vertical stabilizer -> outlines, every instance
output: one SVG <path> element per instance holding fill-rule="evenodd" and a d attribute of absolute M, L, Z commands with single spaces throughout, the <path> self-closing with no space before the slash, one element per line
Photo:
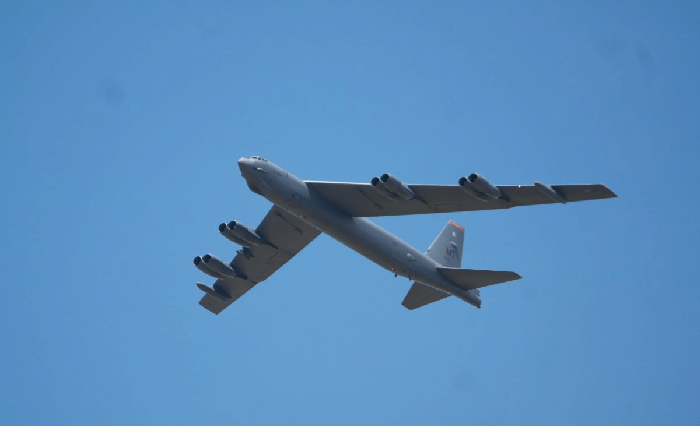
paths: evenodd
<path fill-rule="evenodd" d="M 454 268 L 461 268 L 462 251 L 464 240 L 464 228 L 455 222 L 450 220 L 449 222 L 428 249 L 427 256 L 445 267 Z"/>

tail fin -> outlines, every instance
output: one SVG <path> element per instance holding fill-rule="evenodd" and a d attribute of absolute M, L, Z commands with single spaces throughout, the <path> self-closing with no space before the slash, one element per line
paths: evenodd
<path fill-rule="evenodd" d="M 464 228 L 452 220 L 448 223 L 430 246 L 426 254 L 430 258 L 447 268 L 460 268 L 462 257 L 462 251 L 464 240 Z M 449 294 L 443 292 L 415 281 L 402 303 L 403 306 L 410 310 L 416 309 L 423 306 L 450 296 Z"/>
<path fill-rule="evenodd" d="M 461 268 L 462 251 L 464 240 L 464 228 L 453 221 L 449 221 L 448 223 L 429 248 L 426 254 L 428 257 L 445 267 L 454 268 Z"/>

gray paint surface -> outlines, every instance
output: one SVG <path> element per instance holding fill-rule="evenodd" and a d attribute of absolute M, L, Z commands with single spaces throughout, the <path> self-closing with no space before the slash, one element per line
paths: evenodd
<path fill-rule="evenodd" d="M 499 209 L 529 205 L 611 198 L 617 196 L 604 185 L 552 185 L 544 192 L 540 186 L 494 186 L 479 180 L 480 187 L 453 185 L 408 185 L 393 179 L 373 180 L 373 184 L 304 181 L 261 157 L 241 158 L 238 162 L 241 173 L 251 190 L 275 204 L 254 232 L 263 243 L 240 249 L 230 265 L 242 276 L 234 278 L 220 277 L 211 288 L 199 284 L 205 295 L 199 303 L 216 315 L 257 284 L 267 278 L 323 232 L 387 270 L 416 281 L 402 303 L 410 310 L 452 295 L 477 307 L 481 306 L 478 288 L 521 278 L 515 272 L 460 269 L 464 230 L 452 221 L 448 224 L 425 254 L 370 221 L 368 217 Z"/>

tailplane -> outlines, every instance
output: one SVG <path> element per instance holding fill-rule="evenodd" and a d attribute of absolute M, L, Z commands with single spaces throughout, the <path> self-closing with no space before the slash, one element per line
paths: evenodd
<path fill-rule="evenodd" d="M 469 290 L 478 291 L 477 289 L 491 285 L 498 284 L 522 278 L 518 273 L 508 271 L 475 270 L 467 269 L 437 267 L 438 272 L 462 289 Z"/>

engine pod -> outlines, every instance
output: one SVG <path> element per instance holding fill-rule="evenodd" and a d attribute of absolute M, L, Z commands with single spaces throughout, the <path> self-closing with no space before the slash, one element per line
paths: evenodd
<path fill-rule="evenodd" d="M 386 173 L 379 178 L 380 184 L 383 184 L 387 189 L 400 197 L 405 200 L 409 200 L 414 198 L 414 194 L 412 190 L 403 182 L 394 176 Z"/>
<path fill-rule="evenodd" d="M 492 198 L 502 198 L 502 194 L 500 190 L 495 186 L 490 183 L 487 179 L 477 173 L 473 173 L 467 177 L 467 183 L 475 189 L 480 192 Z"/>
<path fill-rule="evenodd" d="M 395 202 L 399 202 L 403 201 L 403 198 L 389 190 L 381 181 L 379 177 L 374 177 L 371 181 L 371 185 L 379 194 L 388 199 Z"/>
<path fill-rule="evenodd" d="M 236 237 L 241 240 L 247 242 L 252 245 L 262 245 L 263 243 L 262 239 L 251 229 L 244 225 L 240 223 L 235 221 L 230 221 L 227 226 L 228 230 Z"/>
<path fill-rule="evenodd" d="M 254 244 L 252 244 L 234 235 L 232 231 L 228 227 L 227 223 L 221 223 L 219 226 L 219 231 L 224 237 L 233 242 L 244 247 L 249 248 Z"/>
<path fill-rule="evenodd" d="M 213 277 L 218 279 L 222 279 L 226 277 L 210 269 L 200 256 L 196 256 L 193 261 L 194 265 L 202 272 Z"/>
<path fill-rule="evenodd" d="M 206 254 L 206 255 L 202 257 L 202 262 L 205 263 L 208 268 L 216 273 L 228 278 L 242 278 L 242 275 L 239 273 L 232 267 L 228 264 L 224 262 L 220 259 L 210 254 Z"/>
<path fill-rule="evenodd" d="M 475 198 L 483 202 L 488 202 L 490 198 L 484 194 L 480 192 L 471 185 L 469 183 L 467 177 L 461 177 L 458 182 L 460 186 L 466 193 Z"/>

